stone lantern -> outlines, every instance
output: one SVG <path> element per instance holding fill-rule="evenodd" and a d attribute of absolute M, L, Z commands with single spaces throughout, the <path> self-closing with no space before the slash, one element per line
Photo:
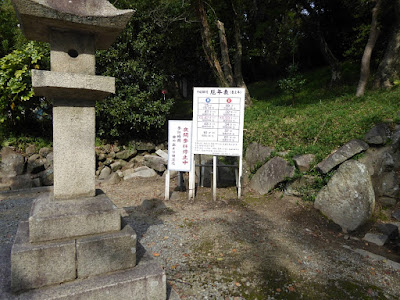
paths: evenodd
<path fill-rule="evenodd" d="M 105 194 L 95 188 L 95 102 L 115 92 L 115 78 L 95 75 L 95 49 L 108 49 L 124 28 L 134 11 L 117 9 L 106 0 L 12 0 L 24 34 L 29 39 L 50 43 L 51 50 L 50 55 L 51 71 L 32 70 L 32 84 L 36 95 L 47 97 L 53 101 L 54 190 L 50 196 L 37 198 L 33 203 L 28 221 L 20 223 L 11 255 L 11 291 L 22 293 L 18 299 L 77 299 L 166 299 L 166 278 L 163 270 L 152 261 L 136 262 L 136 234 L 129 225 L 122 228 L 120 212 Z"/>

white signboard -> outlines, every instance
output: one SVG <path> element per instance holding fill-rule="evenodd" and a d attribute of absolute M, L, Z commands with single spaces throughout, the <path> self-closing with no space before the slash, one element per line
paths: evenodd
<path fill-rule="evenodd" d="M 204 154 L 226 156 L 242 156 L 243 144 L 244 111 L 245 97 L 245 89 L 241 88 L 194 88 L 193 107 L 193 154 Z"/>
<path fill-rule="evenodd" d="M 191 158 L 192 130 L 192 121 L 169 120 L 168 125 L 168 170 L 188 172 L 191 170 L 191 164 L 192 162 Z"/>

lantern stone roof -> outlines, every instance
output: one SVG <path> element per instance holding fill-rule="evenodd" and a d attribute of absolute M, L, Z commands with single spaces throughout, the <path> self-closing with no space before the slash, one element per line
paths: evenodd
<path fill-rule="evenodd" d="M 50 31 L 53 29 L 64 31 L 72 31 L 86 33 L 95 35 L 95 45 L 96 49 L 108 49 L 114 41 L 125 27 L 135 10 L 121 10 L 116 8 L 106 0 L 12 0 L 23 31 L 26 37 L 33 40 L 45 42 L 50 42 Z"/>

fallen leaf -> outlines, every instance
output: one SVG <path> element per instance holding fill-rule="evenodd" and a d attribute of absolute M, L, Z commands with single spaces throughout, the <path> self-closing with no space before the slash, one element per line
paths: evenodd
<path fill-rule="evenodd" d="M 218 260 L 216 261 L 222 261 L 224 259 L 220 257 L 216 259 Z"/>
<path fill-rule="evenodd" d="M 296 289 L 292 286 L 289 286 L 288 289 L 290 292 L 294 292 L 295 290 Z"/>
<path fill-rule="evenodd" d="M 279 294 L 282 290 L 280 288 L 277 288 L 276 290 Z"/>
<path fill-rule="evenodd" d="M 164 236 L 164 240 L 168 239 L 169 237 L 168 236 Z"/>
<path fill-rule="evenodd" d="M 238 282 L 235 282 L 235 284 L 238 288 L 239 287 L 242 285 Z"/>
<path fill-rule="evenodd" d="M 232 249 L 232 252 L 236 253 L 237 251 L 237 249 Z"/>
<path fill-rule="evenodd" d="M 158 253 L 154 252 L 153 255 L 155 257 L 159 257 L 160 255 L 160 253 Z"/>

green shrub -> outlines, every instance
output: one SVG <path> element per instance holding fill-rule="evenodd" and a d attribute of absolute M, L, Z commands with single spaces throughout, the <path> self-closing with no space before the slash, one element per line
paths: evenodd
<path fill-rule="evenodd" d="M 2 136 L 9 136 L 11 133 L 15 135 L 32 132 L 32 130 L 41 130 L 43 124 L 39 124 L 50 118 L 48 114 L 49 105 L 44 98 L 34 97 L 33 89 L 31 83 L 31 69 L 39 69 L 48 64 L 46 56 L 48 49 L 40 44 L 32 42 L 29 42 L 19 49 L 15 50 L 9 54 L 0 59 L 0 128 Z"/>
<path fill-rule="evenodd" d="M 293 106 L 295 103 L 296 94 L 297 94 L 301 91 L 304 86 L 306 82 L 306 81 L 303 77 L 298 71 L 298 66 L 295 64 L 291 64 L 287 69 L 288 76 L 285 78 L 278 81 L 279 87 L 285 92 L 291 96 Z"/>

